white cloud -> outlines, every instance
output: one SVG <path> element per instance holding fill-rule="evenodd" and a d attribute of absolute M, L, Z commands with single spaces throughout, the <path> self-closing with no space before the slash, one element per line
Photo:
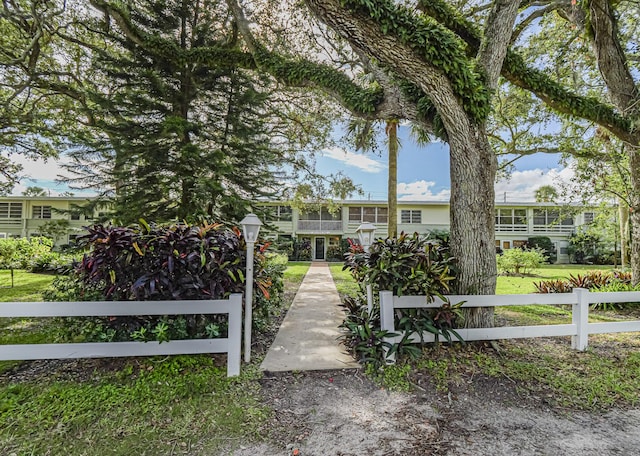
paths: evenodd
<path fill-rule="evenodd" d="M 23 169 L 22 174 L 29 179 L 40 180 L 46 180 L 50 181 L 55 180 L 59 174 L 63 173 L 63 169 L 59 161 L 54 159 L 44 160 L 43 159 L 33 160 L 29 159 L 22 155 L 14 154 L 10 158 L 12 162 L 22 165 Z"/>
<path fill-rule="evenodd" d="M 499 180 L 495 185 L 496 201 L 526 202 L 531 202 L 535 201 L 535 192 L 540 186 L 549 185 L 556 187 L 560 192 L 562 186 L 567 186 L 574 175 L 573 169 L 569 167 L 561 169 L 555 169 L 547 170 L 537 169 L 513 172 L 509 180 Z"/>
<path fill-rule="evenodd" d="M 356 167 L 362 171 L 369 173 L 381 173 L 386 167 L 386 165 L 369 157 L 362 154 L 352 152 L 336 147 L 335 147 L 322 150 L 324 156 L 336 160 L 350 166 Z"/>
<path fill-rule="evenodd" d="M 430 181 L 421 180 L 410 183 L 398 183 L 397 188 L 398 200 L 429 201 L 448 201 L 450 197 L 450 189 L 443 189 L 437 193 L 433 193 L 432 189 L 437 183 Z"/>
<path fill-rule="evenodd" d="M 49 196 L 56 196 L 65 191 L 70 191 L 77 195 L 96 194 L 92 191 L 70 190 L 65 184 L 55 182 L 59 175 L 64 175 L 65 171 L 61 160 L 51 159 L 46 160 L 42 159 L 33 160 L 28 158 L 23 155 L 15 154 L 9 156 L 12 162 L 22 165 L 23 169 L 20 175 L 24 176 L 19 183 L 15 185 L 11 193 L 13 195 L 21 195 L 27 187 L 31 187 L 35 186 L 43 188 L 48 191 Z"/>

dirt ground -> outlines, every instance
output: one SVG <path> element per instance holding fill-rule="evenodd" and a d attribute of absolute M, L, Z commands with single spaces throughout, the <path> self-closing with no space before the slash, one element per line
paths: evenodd
<path fill-rule="evenodd" d="M 477 377 L 473 383 L 446 394 L 427 387 L 412 393 L 389 392 L 374 385 L 359 370 L 276 374 L 265 377 L 262 382 L 265 402 L 273 408 L 274 415 L 262 433 L 275 443 L 254 445 L 247 443 L 230 454 L 237 456 L 253 456 L 298 455 L 302 456 L 393 455 L 492 455 L 496 456 L 539 455 L 587 456 L 592 455 L 640 455 L 640 409 L 616 410 L 601 414 L 552 409 L 540 398 L 520 395 L 514 385 L 490 378 Z"/>

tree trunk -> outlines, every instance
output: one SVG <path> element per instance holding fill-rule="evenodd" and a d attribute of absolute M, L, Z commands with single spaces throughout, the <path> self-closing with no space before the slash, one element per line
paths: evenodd
<path fill-rule="evenodd" d="M 629 216 L 629 209 L 625 201 L 618 199 L 619 224 L 620 238 L 621 268 L 626 268 L 629 264 Z"/>
<path fill-rule="evenodd" d="M 451 253 L 457 260 L 458 274 L 454 284 L 455 292 L 459 294 L 494 294 L 497 272 L 495 255 L 494 214 L 494 203 L 495 199 L 494 184 L 497 166 L 497 160 L 483 132 L 475 130 L 474 137 L 467 141 L 451 140 L 450 161 L 451 183 L 450 212 L 451 234 Z M 472 308 L 464 313 L 464 327 L 493 327 L 493 308 Z"/>
<path fill-rule="evenodd" d="M 386 130 L 389 142 L 388 147 L 388 166 L 389 164 L 388 173 L 388 233 L 390 237 L 397 237 L 397 228 L 398 224 L 397 217 L 397 178 L 398 150 L 399 146 L 397 133 L 398 127 L 398 120 L 388 120 L 386 126 Z"/>
<path fill-rule="evenodd" d="M 493 294 L 495 290 L 496 271 L 494 231 L 494 183 L 497 166 L 497 160 L 489 145 L 483 122 L 476 119 L 466 111 L 455 91 L 451 81 L 444 73 L 432 65 L 404 42 L 391 34 L 385 34 L 369 14 L 346 9 L 340 0 L 305 0 L 313 13 L 337 32 L 355 48 L 416 85 L 427 95 L 439 114 L 448 138 L 451 158 L 451 252 L 457 259 L 458 276 L 453 290 L 461 294 Z M 478 308 L 466 311 L 465 327 L 493 327 L 493 308 Z M 499 45 L 495 44 L 483 50 L 483 60 L 495 62 L 501 61 Z M 514 21 L 517 10 L 510 7 L 510 0 L 505 0 L 496 17 L 510 14 Z M 491 41 L 505 47 L 508 40 L 496 35 Z M 492 68 L 485 68 L 487 73 L 491 73 Z"/>
<path fill-rule="evenodd" d="M 630 160 L 631 192 L 630 211 L 631 255 L 632 284 L 637 285 L 640 281 L 640 147 L 628 147 Z"/>

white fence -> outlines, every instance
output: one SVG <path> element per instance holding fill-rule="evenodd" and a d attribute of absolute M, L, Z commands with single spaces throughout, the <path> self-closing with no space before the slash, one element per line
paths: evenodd
<path fill-rule="evenodd" d="M 590 292 L 586 289 L 577 288 L 572 293 L 509 295 L 456 295 L 446 296 L 452 305 L 463 302 L 462 308 L 477 307 L 516 306 L 533 305 L 572 305 L 572 323 L 551 325 L 456 329 L 464 341 L 468 341 L 563 336 L 572 336 L 572 348 L 583 351 L 587 348 L 589 334 L 615 333 L 640 331 L 640 321 L 632 321 L 597 323 L 588 323 L 589 303 L 615 303 L 640 302 L 640 292 Z M 380 298 L 381 329 L 396 333 L 394 322 L 394 310 L 404 308 L 439 308 L 445 302 L 436 297 L 433 302 L 427 302 L 426 296 L 394 296 L 390 291 L 381 291 Z M 422 336 L 425 342 L 432 342 L 436 339 L 433 334 L 425 332 Z M 402 336 L 385 338 L 387 342 L 396 343 L 401 340 Z M 420 342 L 420 335 L 415 333 L 410 336 L 411 341 Z"/>
<path fill-rule="evenodd" d="M 240 372 L 242 309 L 242 294 L 232 294 L 228 300 L 149 301 L 64 302 L 14 302 L 0 303 L 0 317 L 62 317 L 107 316 L 162 315 L 202 314 L 228 314 L 228 338 L 182 340 L 174 340 L 166 342 L 121 342 L 0 345 L 0 360 L 64 359 L 164 355 L 214 353 L 227 353 L 227 376 L 237 376 Z"/>

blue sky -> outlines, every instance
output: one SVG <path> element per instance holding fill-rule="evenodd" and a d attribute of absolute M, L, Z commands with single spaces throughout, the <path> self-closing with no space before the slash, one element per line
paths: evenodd
<path fill-rule="evenodd" d="M 401 144 L 398 163 L 398 186 L 399 200 L 447 201 L 450 188 L 448 146 L 440 142 L 431 143 L 425 146 L 417 146 L 409 134 L 409 128 L 401 125 L 399 135 Z M 381 138 L 378 153 L 362 153 L 343 147 L 335 147 L 318 152 L 316 158 L 318 172 L 329 174 L 341 171 L 362 187 L 365 196 L 355 198 L 385 200 L 387 196 L 387 164 L 386 145 Z M 516 170 L 509 181 L 501 181 L 496 184 L 496 200 L 503 201 L 520 202 L 534 201 L 534 192 L 540 185 L 557 185 L 559 179 L 567 180 L 572 174 L 570 169 L 565 169 L 558 164 L 559 156 L 539 153 L 516 161 Z M 14 189 L 13 194 L 20 194 L 28 186 L 37 186 L 49 189 L 52 197 L 68 189 L 64 185 L 56 183 L 54 178 L 63 172 L 55 161 L 43 162 L 34 162 L 14 154 L 12 159 L 20 162 L 31 179 L 25 179 Z M 82 193 L 73 191 L 77 196 Z"/>
<path fill-rule="evenodd" d="M 409 135 L 409 128 L 401 125 L 399 135 L 401 145 L 398 162 L 398 194 L 400 200 L 448 200 L 450 187 L 448 145 L 440 142 L 431 143 L 425 146 L 418 146 Z M 381 144 L 379 153 L 363 153 L 336 147 L 322 151 L 317 158 L 317 169 L 325 174 L 342 171 L 363 188 L 365 199 L 384 200 L 387 195 L 387 156 L 385 152 L 386 144 Z M 538 153 L 515 161 L 516 170 L 508 181 L 499 181 L 496 185 L 496 200 L 516 202 L 533 201 L 535 189 L 543 185 L 557 185 L 559 180 L 567 181 L 572 175 L 571 169 L 566 169 L 559 164 L 560 154 L 546 154 Z"/>

